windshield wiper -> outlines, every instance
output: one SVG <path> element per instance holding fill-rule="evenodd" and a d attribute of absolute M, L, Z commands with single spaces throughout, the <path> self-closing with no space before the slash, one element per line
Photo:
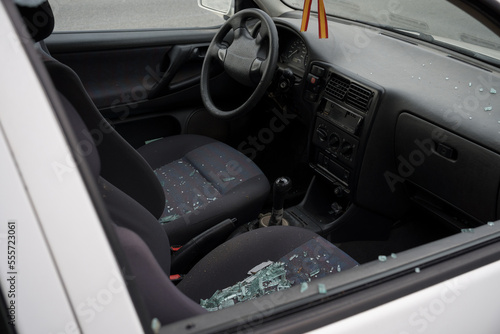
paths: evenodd
<path fill-rule="evenodd" d="M 436 41 L 432 35 L 428 34 L 415 30 L 384 25 L 378 25 L 378 27 L 386 30 L 404 35 L 409 37 L 413 37 L 418 39 L 424 41 L 432 43 L 436 42 Z"/>

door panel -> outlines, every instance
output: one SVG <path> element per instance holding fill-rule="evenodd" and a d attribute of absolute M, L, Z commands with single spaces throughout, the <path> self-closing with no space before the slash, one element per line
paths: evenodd
<path fill-rule="evenodd" d="M 207 117 L 191 117 L 196 113 L 203 113 L 200 95 L 199 80 L 204 57 L 209 44 L 217 30 L 216 28 L 200 29 L 97 32 L 55 33 L 45 42 L 53 57 L 72 68 L 80 77 L 89 94 L 101 112 L 132 145 L 136 147 L 149 140 L 180 133 L 190 132 L 190 129 L 214 128 L 220 130 L 215 132 L 225 133 L 226 123 L 208 119 L 208 123 L 201 127 L 192 123 L 201 120 L 207 123 Z"/>
<path fill-rule="evenodd" d="M 54 33 L 46 42 L 47 46 L 53 57 L 73 68 L 79 75 L 93 100 L 100 109 L 110 108 L 114 105 L 140 101 L 148 99 L 152 87 L 156 85 L 161 78 L 163 73 L 168 69 L 169 81 L 173 81 L 179 88 L 185 88 L 197 84 L 197 80 L 191 80 L 201 68 L 205 50 L 217 29 L 193 29 L 189 30 L 96 32 L 74 33 Z M 162 92 L 157 92 L 149 99 L 169 94 L 166 90 Z M 181 85 L 187 79 L 188 84 Z"/>
<path fill-rule="evenodd" d="M 93 101 L 100 110 L 132 102 L 139 102 L 146 99 L 148 90 L 152 87 L 159 76 L 159 67 L 163 59 L 171 48 L 170 46 L 159 46 L 116 50 L 106 50 L 84 51 L 68 53 L 52 54 L 56 59 L 69 66 L 78 74 Z"/>

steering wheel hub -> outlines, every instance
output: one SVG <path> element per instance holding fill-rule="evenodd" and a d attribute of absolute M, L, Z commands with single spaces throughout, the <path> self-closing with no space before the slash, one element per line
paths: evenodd
<path fill-rule="evenodd" d="M 248 9 L 239 12 L 230 18 L 220 29 L 211 42 L 205 58 L 201 75 L 201 92 L 202 100 L 206 108 L 210 113 L 219 118 L 228 119 L 240 116 L 251 110 L 262 97 L 272 80 L 277 65 L 278 51 L 278 36 L 275 24 L 265 12 L 257 9 Z M 229 110 L 223 110 L 216 106 L 210 93 L 209 80 L 209 74 L 214 62 L 218 62 L 232 79 L 245 86 L 253 88 L 253 92 L 248 99 L 235 109 Z M 233 42 L 228 46 L 223 42 L 225 37 L 232 29 L 234 38 Z M 248 19 L 259 19 L 260 24 L 252 26 L 260 28 L 247 28 Z"/>

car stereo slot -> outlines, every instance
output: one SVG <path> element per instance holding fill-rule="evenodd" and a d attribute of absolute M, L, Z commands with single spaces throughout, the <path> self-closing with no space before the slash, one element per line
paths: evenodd
<path fill-rule="evenodd" d="M 322 116 L 329 120 L 333 123 L 349 133 L 356 135 L 359 131 L 362 124 L 364 118 L 360 115 L 357 114 L 342 107 L 334 102 L 327 99 L 323 99 L 323 108 L 320 108 Z"/>

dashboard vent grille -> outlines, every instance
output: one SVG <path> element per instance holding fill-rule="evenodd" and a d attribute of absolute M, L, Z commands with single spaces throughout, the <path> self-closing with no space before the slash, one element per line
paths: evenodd
<path fill-rule="evenodd" d="M 349 90 L 346 97 L 346 103 L 347 103 L 361 110 L 366 111 L 369 109 L 371 100 L 373 95 L 372 91 L 358 85 L 354 83 L 351 83 Z"/>
<path fill-rule="evenodd" d="M 371 101 L 374 95 L 373 91 L 365 88 L 345 78 L 333 74 L 326 87 L 326 93 L 335 99 L 339 100 L 356 108 L 364 112 L 368 111 L 370 107 Z"/>
<path fill-rule="evenodd" d="M 328 83 L 326 88 L 326 92 L 330 95 L 337 99 L 342 100 L 344 99 L 349 88 L 350 82 L 349 80 L 337 76 L 333 76 L 331 80 Z"/>

